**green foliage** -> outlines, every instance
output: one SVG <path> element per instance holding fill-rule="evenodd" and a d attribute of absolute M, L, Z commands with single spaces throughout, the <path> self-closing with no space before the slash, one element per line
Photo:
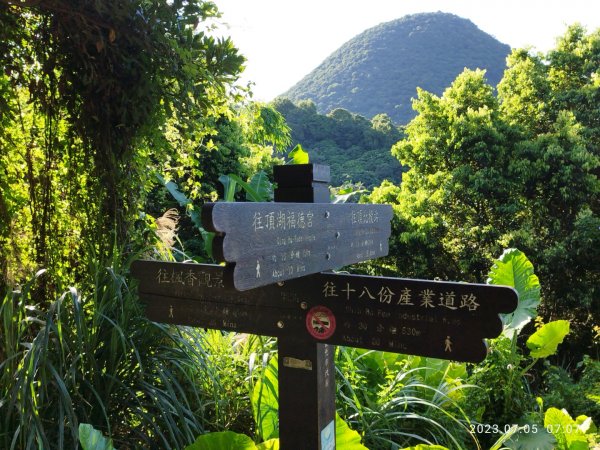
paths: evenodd
<path fill-rule="evenodd" d="M 580 26 L 573 26 L 559 39 L 556 48 L 544 55 L 517 49 L 509 58 L 509 66 L 495 96 L 482 71 L 465 71 L 439 96 L 421 89 L 413 105 L 418 114 L 405 128 L 405 137 L 394 146 L 392 152 L 409 170 L 403 175 L 402 184 L 394 195 L 385 197 L 395 204 L 397 237 L 392 244 L 385 268 L 408 276 L 481 281 L 492 259 L 504 248 L 518 247 L 535 261 L 542 284 L 540 313 L 546 318 L 564 318 L 570 321 L 573 330 L 563 349 L 577 361 L 586 353 L 595 353 L 592 331 L 600 314 L 598 299 L 600 248 L 600 195 L 597 109 L 587 102 L 598 95 L 597 77 L 599 32 L 588 34 Z M 382 192 L 373 192 L 372 201 L 381 196 Z M 420 255 L 413 261 L 405 255 Z M 391 193 L 388 184 L 381 188 Z"/>
<path fill-rule="evenodd" d="M 507 443 L 510 450 L 528 450 L 532 449 L 543 450 L 556 450 L 556 440 L 552 434 L 547 431 L 543 424 L 527 424 L 520 428 L 521 431 L 511 438 Z"/>
<path fill-rule="evenodd" d="M 418 444 L 419 445 L 404 448 L 401 450 L 448 450 L 447 447 L 442 446 L 438 445 Z"/>
<path fill-rule="evenodd" d="M 567 409 L 576 416 L 586 414 L 593 418 L 595 423 L 600 423 L 600 361 L 585 356 L 582 361 L 577 364 L 577 370 L 574 375 L 562 367 L 553 365 L 546 361 L 541 393 L 545 404 L 551 407 Z"/>
<path fill-rule="evenodd" d="M 262 376 L 255 384 L 251 397 L 252 407 L 257 428 L 258 434 L 263 440 L 267 440 L 279 437 L 278 394 L 278 369 L 277 358 L 273 356 L 269 360 L 268 364 L 263 372 Z"/>
<path fill-rule="evenodd" d="M 111 261 L 96 260 L 96 255 L 90 254 L 89 267 L 95 270 L 95 283 L 78 290 L 72 287 L 52 302 L 48 308 L 34 306 L 36 280 L 28 281 L 19 291 L 8 291 L 2 298 L 0 313 L 3 328 L 0 343 L 2 362 L 0 369 L 1 447 L 8 449 L 50 449 L 74 448 L 80 437 L 79 423 L 88 423 L 112 438 L 118 447 L 143 447 L 180 448 L 193 440 L 203 429 L 203 398 L 196 386 L 195 372 L 201 368 L 203 360 L 198 361 L 191 357 L 198 351 L 179 335 L 170 332 L 168 327 L 151 323 L 144 319 L 141 307 L 123 275 L 128 267 L 119 265 L 123 255 L 117 251 Z"/>
<path fill-rule="evenodd" d="M 304 150 L 300 144 L 296 144 L 296 145 L 288 154 L 289 159 L 292 164 L 309 164 L 309 154 Z"/>
<path fill-rule="evenodd" d="M 229 431 L 225 431 L 223 432 L 214 432 L 199 436 L 193 444 L 189 446 L 187 446 L 185 450 L 256 450 L 257 448 L 251 438 L 243 434 L 236 433 Z"/>
<path fill-rule="evenodd" d="M 507 249 L 494 263 L 488 275 L 487 284 L 504 285 L 514 287 L 518 294 L 519 298 L 519 302 L 517 308 L 513 313 L 507 314 L 502 316 L 504 325 L 503 334 L 510 339 L 519 334 L 525 325 L 533 318 L 537 315 L 537 308 L 540 302 L 540 290 L 539 279 L 534 273 L 533 265 L 525 255 L 520 251 L 516 249 Z"/>
<path fill-rule="evenodd" d="M 340 185 L 345 182 L 361 182 L 370 187 L 379 183 L 386 178 L 399 182 L 401 176 L 402 168 L 390 154 L 389 149 L 400 137 L 400 132 L 387 115 L 378 115 L 370 121 L 361 116 L 339 109 L 327 115 L 318 114 L 313 103 L 306 101 L 295 104 L 286 99 L 276 99 L 272 104 L 285 118 L 292 130 L 292 145 L 301 145 L 311 150 L 311 159 L 313 163 L 330 165 L 333 185 Z"/>
<path fill-rule="evenodd" d="M 568 321 L 564 320 L 558 320 L 543 325 L 527 339 L 526 345 L 530 350 L 530 355 L 534 358 L 545 358 L 556 353 L 558 345 L 562 343 L 565 337 L 569 332 L 570 327 Z"/>
<path fill-rule="evenodd" d="M 525 324 L 537 315 L 540 285 L 531 263 L 523 253 L 515 249 L 509 249 L 504 252 L 499 259 L 495 261 L 488 276 L 488 283 L 493 284 L 505 285 L 515 288 L 519 296 L 519 305 L 514 313 L 504 318 L 505 327 L 501 336 L 491 341 L 489 354 L 483 364 L 476 366 L 469 377 L 469 381 L 481 388 L 474 391 L 472 396 L 467 399 L 466 409 L 475 414 L 474 418 L 484 424 L 498 424 L 500 431 L 504 430 L 503 426 L 518 423 L 523 426 L 513 433 L 504 437 L 515 449 L 538 448 L 546 448 L 551 449 L 553 440 L 534 413 L 537 405 L 541 410 L 541 404 L 536 401 L 530 384 L 531 370 L 540 358 L 546 358 L 557 353 L 558 346 L 569 332 L 569 321 L 560 320 L 541 325 L 527 340 L 526 344 L 529 349 L 532 360 L 528 361 L 517 343 L 517 339 Z M 484 439 L 489 439 L 490 435 L 484 434 Z"/>
<path fill-rule="evenodd" d="M 444 361 L 340 347 L 336 363 L 338 371 L 338 407 L 350 425 L 363 433 L 365 446 L 371 449 L 387 449 L 420 443 L 441 444 L 449 448 L 470 448 L 478 443 L 468 427 L 469 420 L 460 405 L 468 395 L 465 391 L 471 388 L 462 382 L 466 376 L 465 366 Z"/>
<path fill-rule="evenodd" d="M 270 359 L 267 366 L 263 372 L 262 378 L 258 380 L 254 387 L 251 399 L 259 436 L 267 442 L 279 437 L 278 380 L 278 371 L 277 356 L 273 355 Z M 361 443 L 361 437 L 356 431 L 352 430 L 337 413 L 335 421 L 336 425 L 335 431 L 337 447 L 349 450 L 364 450 L 365 448 Z"/>
<path fill-rule="evenodd" d="M 79 425 L 79 441 L 81 444 L 83 450 L 116 450 L 113 445 L 111 440 L 104 437 L 101 432 L 97 430 L 91 425 L 83 423 Z"/>
<path fill-rule="evenodd" d="M 546 412 L 544 418 L 544 426 L 553 434 L 557 442 L 556 450 L 588 450 L 594 443 L 592 433 L 595 433 L 597 430 L 590 417 L 580 416 L 574 421 L 565 409 L 559 410 L 555 408 L 549 408 Z M 587 433 L 591 433 L 588 439 Z"/>
<path fill-rule="evenodd" d="M 249 436 L 242 434 L 226 431 L 224 432 L 215 432 L 206 434 L 198 437 L 196 441 L 192 445 L 188 446 L 185 450 L 245 450 L 279 450 L 279 439 L 272 439 L 256 445 Z"/>
<path fill-rule="evenodd" d="M 195 359 L 195 383 L 203 394 L 205 403 L 203 413 L 207 431 L 230 431 L 251 434 L 255 427 L 249 395 L 255 382 L 261 378 L 263 366 L 255 364 L 256 359 L 266 361 L 275 344 L 275 339 L 256 336 L 222 332 L 218 330 L 206 330 L 180 327 L 179 331 L 196 351 L 190 355 Z"/>
<path fill-rule="evenodd" d="M 283 95 L 294 101 L 309 99 L 314 101 L 319 112 L 326 113 L 337 108 L 343 108 L 370 118 L 385 112 L 395 123 L 405 124 L 412 118 L 411 101 L 417 87 L 439 94 L 465 67 L 487 69 L 494 86 L 501 78 L 510 48 L 479 29 L 470 21 L 451 14 L 436 12 L 410 15 L 366 30 L 343 45 Z"/>

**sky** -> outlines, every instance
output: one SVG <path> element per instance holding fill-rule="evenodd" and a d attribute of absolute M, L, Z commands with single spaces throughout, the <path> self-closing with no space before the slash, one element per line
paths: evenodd
<path fill-rule="evenodd" d="M 578 22 L 585 26 L 590 32 L 600 28 L 600 0 L 594 0 L 360 0 L 213 0 L 223 15 L 219 22 L 219 34 L 230 36 L 247 60 L 241 82 L 245 84 L 251 81 L 254 100 L 267 102 L 286 91 L 321 63 L 327 56 L 356 35 L 376 25 L 397 19 L 409 14 L 440 11 L 454 14 L 469 19 L 482 30 L 514 48 L 529 47 L 545 52 L 554 47 L 556 38 L 564 33 L 568 25 Z"/>

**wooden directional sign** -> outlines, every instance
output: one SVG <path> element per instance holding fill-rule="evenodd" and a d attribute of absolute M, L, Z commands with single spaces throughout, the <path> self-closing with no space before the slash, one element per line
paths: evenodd
<path fill-rule="evenodd" d="M 271 284 L 387 255 L 392 210 L 390 205 L 350 204 L 273 203 L 223 203 L 207 203 L 202 210 L 202 218 L 205 229 L 220 233 L 213 243 L 213 254 L 216 259 L 230 263 L 224 275 L 227 285 L 232 285 L 240 291 Z"/>
<path fill-rule="evenodd" d="M 282 337 L 294 337 L 300 340 L 395 352 L 469 362 L 480 362 L 485 358 L 487 351 L 484 339 L 498 336 L 503 329 L 498 313 L 511 313 L 517 307 L 517 294 L 511 287 L 326 273 L 321 273 L 246 292 L 238 292 L 223 283 L 225 272 L 223 266 L 147 261 L 136 261 L 132 267 L 134 276 L 140 280 L 139 290 L 141 299 L 147 303 L 146 316 L 154 321 Z"/>

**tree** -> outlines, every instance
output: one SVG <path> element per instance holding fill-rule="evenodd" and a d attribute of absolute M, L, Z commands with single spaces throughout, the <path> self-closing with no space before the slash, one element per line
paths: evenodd
<path fill-rule="evenodd" d="M 600 85 L 597 74 L 600 69 L 600 31 L 588 35 L 581 25 L 573 25 L 558 39 L 556 48 L 545 54 L 533 55 L 523 50 L 512 52 L 504 78 L 498 88 L 504 114 L 522 128 L 529 138 L 517 147 L 512 170 L 522 180 L 524 201 L 529 205 L 529 214 L 521 230 L 515 234 L 515 244 L 536 259 L 540 274 L 546 281 L 544 309 L 547 315 L 569 317 L 579 323 L 575 328 L 577 335 L 587 334 L 587 341 L 591 340 L 592 318 L 600 315 L 599 267 L 600 254 L 596 250 L 600 245 L 600 183 L 598 179 L 600 172 L 600 117 L 597 105 L 600 98 Z"/>
<path fill-rule="evenodd" d="M 406 137 L 393 147 L 392 152 L 409 170 L 404 176 L 396 202 L 398 219 L 404 228 L 395 254 L 400 272 L 406 265 L 402 262 L 416 236 L 421 240 L 421 251 L 428 255 L 434 247 L 437 252 L 420 266 L 421 276 L 483 280 L 484 271 L 493 257 L 504 247 L 518 247 L 528 255 L 536 266 L 544 287 L 542 312 L 550 319 L 558 317 L 572 319 L 574 332 L 571 341 L 578 352 L 585 352 L 592 343 L 591 331 L 600 315 L 600 197 L 598 137 L 600 132 L 597 100 L 600 90 L 597 74 L 600 70 L 600 36 L 598 32 L 587 36 L 581 26 L 572 26 L 558 42 L 557 48 L 546 55 L 517 50 L 513 52 L 496 98 L 481 71 L 464 71 L 440 97 L 420 90 L 413 106 L 419 114 L 406 126 Z M 372 200 L 381 194 L 374 190 Z"/>
<path fill-rule="evenodd" d="M 154 172 L 147 167 L 158 167 L 157 171 L 185 170 L 198 168 L 196 155 L 182 152 L 179 143 L 184 140 L 202 143 L 214 130 L 215 121 L 228 114 L 229 102 L 238 95 L 233 85 L 242 68 L 243 60 L 229 39 L 216 39 L 207 33 L 209 20 L 219 14 L 213 2 L 201 0 L 148 2 L 139 0 L 111 2 L 52 0 L 14 2 L 2 0 L 0 4 L 0 62 L 3 68 L 1 109 L 4 129 L 9 131 L 0 135 L 1 155 L 7 180 L 25 180 L 25 185 L 2 186 L 4 205 L 10 216 L 5 222 L 15 221 L 25 229 L 33 245 L 12 233 L 11 242 L 22 241 L 18 246 L 28 255 L 20 261 L 39 267 L 53 268 L 63 265 L 65 270 L 51 271 L 58 277 L 72 273 L 82 242 L 102 256 L 115 241 L 106 237 L 114 235 L 119 246 L 127 243 L 145 196 L 153 183 Z M 2 226 L 3 240 L 10 239 Z"/>
<path fill-rule="evenodd" d="M 503 212 L 512 208 L 520 208 L 514 199 L 512 182 L 509 178 L 508 170 L 515 131 L 500 118 L 498 103 L 491 88 L 486 82 L 483 71 L 464 70 L 440 98 L 423 90 L 418 90 L 418 97 L 413 106 L 419 115 L 406 127 L 406 139 L 399 141 L 391 151 L 402 163 L 410 168 L 404 176 L 399 198 L 400 214 L 410 226 L 411 233 L 420 235 L 426 246 L 433 246 L 429 239 L 441 239 L 436 247 L 441 249 L 440 259 L 446 262 L 442 265 L 434 264 L 437 272 L 433 273 L 431 265 L 422 275 L 471 280 L 481 279 L 494 255 L 499 254 L 510 220 Z"/>

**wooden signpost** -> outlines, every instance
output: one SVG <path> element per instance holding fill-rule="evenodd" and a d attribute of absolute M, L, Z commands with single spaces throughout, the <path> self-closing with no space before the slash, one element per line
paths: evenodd
<path fill-rule="evenodd" d="M 217 203 L 208 205 L 203 211 L 203 221 L 208 228 L 222 234 L 214 242 L 221 259 L 227 262 L 227 266 L 149 261 L 136 261 L 132 267 L 133 275 L 139 279 L 140 299 L 146 303 L 146 317 L 158 322 L 274 336 L 278 338 L 280 443 L 282 449 L 335 449 L 335 391 L 334 344 L 469 362 L 480 362 L 486 357 L 487 349 L 484 339 L 498 336 L 503 329 L 499 314 L 513 312 L 519 299 L 512 287 L 340 274 L 321 271 L 387 254 L 392 209 L 384 205 L 328 204 L 323 188 L 329 180 L 329 169 L 323 166 L 306 165 L 276 167 L 275 176 L 278 187 L 274 197 L 300 203 Z M 322 204 L 301 203 L 316 199 Z"/>
<path fill-rule="evenodd" d="M 213 240 L 213 256 L 220 262 L 228 262 L 226 274 L 226 281 L 241 291 L 291 279 L 387 255 L 392 210 L 389 205 L 305 203 L 209 203 L 202 208 L 202 218 L 204 229 L 222 234 Z"/>

